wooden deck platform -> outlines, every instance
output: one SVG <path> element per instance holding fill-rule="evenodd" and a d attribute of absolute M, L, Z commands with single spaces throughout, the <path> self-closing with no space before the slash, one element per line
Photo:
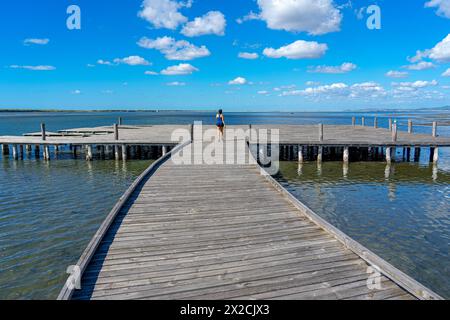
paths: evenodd
<path fill-rule="evenodd" d="M 77 264 L 82 272 L 81 290 L 71 290 L 66 283 L 58 299 L 295 299 L 440 299 L 438 295 L 416 282 L 328 224 L 291 196 L 256 164 L 232 165 L 175 165 L 169 157 L 191 145 L 185 144 L 172 150 L 143 173 L 116 205 L 88 246 Z M 381 289 L 371 289 L 367 286 L 369 265 L 376 265 L 381 271 Z"/>
<path fill-rule="evenodd" d="M 318 127 L 314 125 L 253 125 L 252 129 L 278 129 L 280 133 L 280 144 L 301 145 L 355 146 L 421 146 L 450 147 L 450 137 L 435 137 L 431 135 L 411 133 L 399 131 L 397 142 L 392 141 L 391 133 L 388 129 L 358 126 L 330 125 L 324 125 L 323 140 L 319 141 Z M 61 130 L 57 133 L 49 132 L 46 141 L 41 140 L 40 133 L 30 133 L 23 136 L 0 136 L 0 144 L 11 144 L 30 145 L 34 144 L 49 145 L 63 145 L 67 144 L 86 145 L 106 145 L 125 144 L 132 145 L 161 144 L 174 145 L 179 142 L 172 140 L 173 130 L 180 129 L 190 130 L 190 125 L 155 125 L 153 126 L 119 126 L 119 139 L 115 141 L 113 127 L 80 128 L 76 129 Z M 249 125 L 230 125 L 226 129 L 238 129 L 249 130 Z M 202 130 L 215 129 L 213 126 L 204 125 Z"/>

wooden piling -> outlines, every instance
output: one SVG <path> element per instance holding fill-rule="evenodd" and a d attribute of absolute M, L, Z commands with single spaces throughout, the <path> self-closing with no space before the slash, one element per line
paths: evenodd
<path fill-rule="evenodd" d="M 49 145 L 44 145 L 44 150 L 43 154 L 44 160 L 50 160 L 50 152 Z"/>
<path fill-rule="evenodd" d="M 121 126 L 122 124 L 122 117 L 119 117 L 118 120 L 118 125 Z"/>
<path fill-rule="evenodd" d="M 9 155 L 9 145 L 5 144 L 2 144 L 1 147 L 1 151 L 2 155 Z"/>
<path fill-rule="evenodd" d="M 437 147 L 435 147 L 433 153 L 433 162 L 434 164 L 438 163 L 439 157 L 439 148 Z"/>
<path fill-rule="evenodd" d="M 167 152 L 167 147 L 168 146 L 164 145 L 162 147 L 162 155 L 165 156 Z"/>
<path fill-rule="evenodd" d="M 118 160 L 116 161 L 120 160 L 120 147 L 119 145 L 115 145 L 114 148 L 115 160 Z"/>
<path fill-rule="evenodd" d="M 362 127 L 366 126 L 365 125 L 365 117 L 362 117 L 361 122 Z"/>
<path fill-rule="evenodd" d="M 437 123 L 435 120 L 432 125 L 432 135 L 433 137 L 437 137 Z"/>
<path fill-rule="evenodd" d="M 419 147 L 415 147 L 414 154 L 414 162 L 419 162 L 420 160 L 421 148 Z"/>
<path fill-rule="evenodd" d="M 126 146 L 125 144 L 121 146 L 122 152 L 122 160 L 125 161 L 127 160 L 127 144 Z"/>
<path fill-rule="evenodd" d="M 386 147 L 386 161 L 387 163 L 391 163 L 392 161 L 392 148 L 390 147 Z"/>
<path fill-rule="evenodd" d="M 36 145 L 35 146 L 34 152 L 35 154 L 35 158 L 38 158 L 36 159 L 40 158 L 40 145 L 38 144 Z"/>
<path fill-rule="evenodd" d="M 397 126 L 397 122 L 395 121 L 392 127 L 392 142 L 397 142 L 398 135 Z"/>
<path fill-rule="evenodd" d="M 18 152 L 17 145 L 15 144 L 13 145 L 12 146 L 12 151 L 13 159 L 16 160 L 18 159 Z"/>
<path fill-rule="evenodd" d="M 114 124 L 114 137 L 116 141 L 119 140 L 119 134 L 118 125 L 116 124 Z"/>
<path fill-rule="evenodd" d="M 93 152 L 92 145 L 87 145 L 86 154 L 86 160 L 88 161 L 92 161 L 93 159 Z"/>
<path fill-rule="evenodd" d="M 374 117 L 374 128 L 378 128 L 378 121 L 377 117 Z"/>
<path fill-rule="evenodd" d="M 352 126 L 355 126 L 356 124 L 356 118 L 354 117 L 352 117 Z"/>
<path fill-rule="evenodd" d="M 413 133 L 413 125 L 412 120 L 409 119 L 408 122 L 408 133 L 411 134 Z"/>
<path fill-rule="evenodd" d="M 317 162 L 320 163 L 322 162 L 323 158 L 323 147 L 321 146 L 319 146 L 318 149 Z"/>
<path fill-rule="evenodd" d="M 323 124 L 319 124 L 319 141 L 321 141 L 322 142 L 324 138 L 324 126 Z"/>
<path fill-rule="evenodd" d="M 41 137 L 44 142 L 46 139 L 46 127 L 45 123 L 41 123 Z"/>
<path fill-rule="evenodd" d="M 344 163 L 348 163 L 349 161 L 349 148 L 347 145 L 345 148 L 344 146 L 343 159 Z"/>
<path fill-rule="evenodd" d="M 300 144 L 298 147 L 298 161 L 299 163 L 303 163 L 304 162 L 303 149 L 303 148 Z"/>

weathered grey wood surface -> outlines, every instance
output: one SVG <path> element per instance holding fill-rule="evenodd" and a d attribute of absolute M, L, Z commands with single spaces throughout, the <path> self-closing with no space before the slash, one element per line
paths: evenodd
<path fill-rule="evenodd" d="M 433 137 L 430 130 L 430 134 L 414 134 L 403 131 L 398 131 L 398 138 L 396 142 L 392 142 L 391 132 L 387 129 L 357 126 L 325 125 L 323 131 L 323 141 L 320 140 L 318 126 L 310 125 L 253 125 L 252 129 L 280 129 L 280 144 L 307 145 L 355 146 L 450 146 L 450 137 Z M 46 141 L 42 141 L 39 133 L 32 133 L 28 136 L 0 136 L 0 144 L 47 144 L 51 145 L 66 144 L 117 144 L 114 135 L 113 126 L 109 127 L 86 128 L 63 130 L 58 133 L 50 133 Z M 190 125 L 157 125 L 153 126 L 119 126 L 119 140 L 121 144 L 135 145 L 152 144 L 176 144 L 180 141 L 172 141 L 172 133 L 177 129 L 183 129 L 190 131 Z M 243 129 L 247 130 L 250 126 L 227 126 L 226 129 Z M 215 130 L 215 126 L 203 126 L 204 130 L 210 129 Z"/>
<path fill-rule="evenodd" d="M 258 165 L 177 165 L 168 159 L 141 188 L 136 189 L 120 211 L 92 257 L 82 279 L 82 289 L 75 292 L 73 299 L 397 299 L 416 299 L 413 295 L 385 276 L 381 276 L 381 289 L 368 289 L 368 263 L 341 243 L 336 237 L 319 226 L 292 202 L 287 200 L 260 172 Z"/>

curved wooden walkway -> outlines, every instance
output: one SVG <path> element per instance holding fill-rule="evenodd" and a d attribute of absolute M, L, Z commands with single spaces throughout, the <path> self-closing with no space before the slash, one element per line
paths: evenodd
<path fill-rule="evenodd" d="M 153 170 L 131 194 L 130 198 L 126 200 L 89 259 L 82 277 L 82 289 L 72 292 L 65 287 L 58 298 L 89 299 L 397 299 L 440 298 L 398 271 L 402 280 L 412 281 L 412 288 L 404 288 L 383 275 L 381 279 L 381 290 L 370 290 L 367 285 L 369 264 L 352 250 L 351 238 L 345 246 L 333 230 L 326 230 L 312 219 L 299 203 L 293 202 L 270 177 L 261 175 L 258 165 L 176 165 L 169 159 Z M 371 257 L 372 253 L 364 251 L 363 255 Z M 407 291 L 416 291 L 416 296 Z"/>

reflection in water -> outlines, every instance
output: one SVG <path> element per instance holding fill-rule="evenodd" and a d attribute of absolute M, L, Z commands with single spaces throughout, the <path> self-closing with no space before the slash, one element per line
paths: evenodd
<path fill-rule="evenodd" d="M 67 266 L 75 263 L 104 218 L 130 184 L 152 162 L 148 161 L 131 161 L 127 162 L 107 161 L 91 161 L 64 159 L 56 161 L 31 160 L 15 161 L 2 159 L 0 174 L 0 197 L 1 201 L 0 214 L 0 299 L 55 299 L 66 278 L 65 270 Z"/>
<path fill-rule="evenodd" d="M 280 162 L 280 172 L 275 178 L 285 186 L 299 199 L 328 221 L 406 273 L 447 298 L 450 298 L 450 258 L 449 254 L 450 234 L 450 173 L 430 164 L 423 166 L 416 163 L 394 163 L 388 166 L 384 163 L 372 162 L 351 163 L 346 166 L 339 162 L 323 162 L 320 169 L 315 162 L 300 164 L 292 162 Z"/>

